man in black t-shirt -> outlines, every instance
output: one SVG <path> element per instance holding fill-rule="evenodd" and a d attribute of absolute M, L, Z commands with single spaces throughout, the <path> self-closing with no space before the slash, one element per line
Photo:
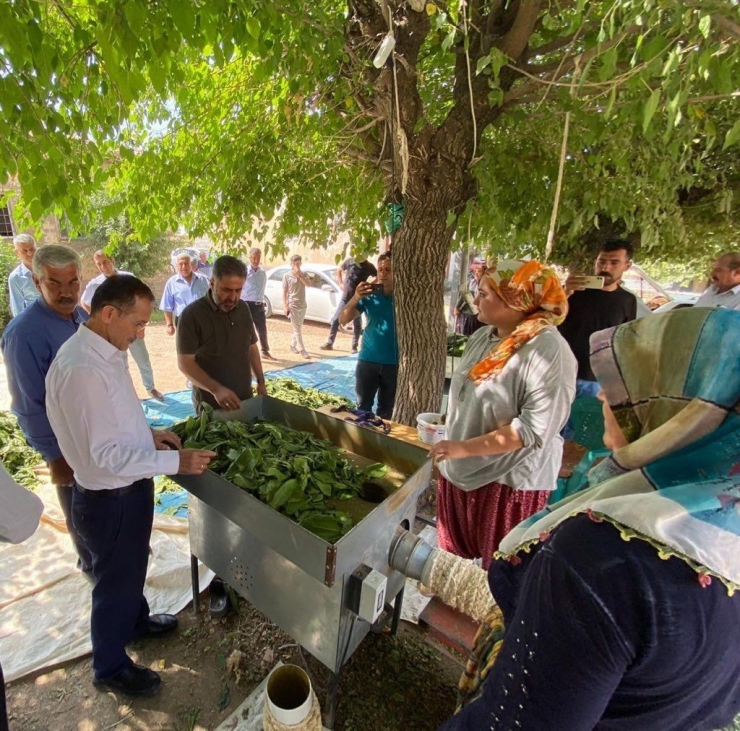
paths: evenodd
<path fill-rule="evenodd" d="M 337 272 L 338 283 L 344 287 L 342 298 L 332 319 L 329 336 L 326 343 L 319 348 L 323 350 L 331 350 L 339 328 L 339 315 L 354 295 L 358 284 L 367 281 L 369 277 L 377 277 L 377 268 L 365 258 L 358 262 L 351 257 L 344 260 Z M 362 332 L 362 319 L 360 315 L 353 320 L 352 353 L 357 353 L 360 336 Z"/>
<path fill-rule="evenodd" d="M 571 275 L 565 283 L 565 289 L 569 299 L 567 316 L 559 330 L 568 343 L 577 360 L 578 366 L 576 389 L 576 398 L 587 396 L 596 396 L 600 389 L 590 365 L 589 341 L 592 333 L 637 319 L 637 297 L 621 287 L 622 276 L 632 265 L 633 248 L 625 239 L 612 239 L 604 244 L 597 257 L 594 269 L 596 275 L 604 278 L 603 289 L 586 289 L 583 276 Z M 566 427 L 565 434 L 569 435 Z"/>

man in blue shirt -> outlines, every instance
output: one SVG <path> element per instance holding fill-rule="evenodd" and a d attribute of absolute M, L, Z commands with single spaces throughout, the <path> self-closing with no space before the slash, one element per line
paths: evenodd
<path fill-rule="evenodd" d="M 33 260 L 33 278 L 41 296 L 11 321 L 5 330 L 0 343 L 6 367 L 12 409 L 29 444 L 40 453 L 48 465 L 71 538 L 79 556 L 78 567 L 88 573 L 91 568 L 90 555 L 74 529 L 71 517 L 72 488 L 74 484 L 73 472 L 63 456 L 47 416 L 45 377 L 59 349 L 87 319 L 87 314 L 78 304 L 81 285 L 80 275 L 81 263 L 78 255 L 66 246 L 50 245 L 37 250 Z"/>
<path fill-rule="evenodd" d="M 40 294 L 33 280 L 32 267 L 33 257 L 36 251 L 36 243 L 34 237 L 28 234 L 19 234 L 13 240 L 14 246 L 21 262 L 16 268 L 12 270 L 8 278 L 10 304 L 12 315 L 15 317 L 33 302 L 39 298 Z"/>
<path fill-rule="evenodd" d="M 166 324 L 166 331 L 168 335 L 173 335 L 175 331 L 175 323 L 187 305 L 205 295 L 208 291 L 210 286 L 209 279 L 193 270 L 190 255 L 182 252 L 177 258 L 176 262 L 178 273 L 167 281 L 160 304 L 160 308 L 164 313 Z"/>
<path fill-rule="evenodd" d="M 259 337 L 262 358 L 268 360 L 276 360 L 269 352 L 265 305 L 264 298 L 267 278 L 265 270 L 260 266 L 261 258 L 261 249 L 254 247 L 249 250 L 249 265 L 247 269 L 247 276 L 240 297 L 248 305 L 255 329 Z"/>
<path fill-rule="evenodd" d="M 346 325 L 364 312 L 367 319 L 356 370 L 357 409 L 371 411 L 377 394 L 378 404 L 376 412 L 380 418 L 390 419 L 393 411 L 397 384 L 398 351 L 393 296 L 394 286 L 390 255 L 384 254 L 378 258 L 378 274 L 376 283 L 360 282 L 354 294 L 340 315 L 341 324 Z"/>

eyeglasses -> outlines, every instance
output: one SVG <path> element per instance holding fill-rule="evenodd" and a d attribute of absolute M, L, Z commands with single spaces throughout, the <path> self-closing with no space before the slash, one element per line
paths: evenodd
<path fill-rule="evenodd" d="M 149 323 L 145 322 L 138 321 L 140 322 L 133 322 L 137 332 L 145 330 Z M 129 317 L 130 313 L 125 312 L 124 310 L 114 305 L 109 305 L 118 311 L 124 316 Z"/>

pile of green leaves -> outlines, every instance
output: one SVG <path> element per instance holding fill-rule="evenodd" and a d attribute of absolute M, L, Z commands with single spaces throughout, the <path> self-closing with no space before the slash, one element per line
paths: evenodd
<path fill-rule="evenodd" d="M 206 449 L 216 452 L 218 456 L 210 465 L 210 469 L 295 521 L 300 525 L 330 543 L 336 542 L 354 526 L 349 513 L 327 507 L 327 500 L 346 500 L 359 496 L 364 482 L 384 475 L 388 469 L 382 464 L 374 464 L 365 469 L 359 469 L 341 456 L 342 451 L 327 440 L 321 440 L 309 433 L 290 429 L 260 420 L 249 423 L 234 421 L 210 421 L 210 411 L 206 411 L 199 417 L 191 417 L 172 428 L 182 439 L 184 447 Z"/>
<path fill-rule="evenodd" d="M 349 400 L 336 394 L 323 392 L 313 388 L 301 386 L 297 381 L 291 378 L 283 377 L 267 380 L 266 385 L 268 395 L 281 400 L 309 408 L 316 409 L 326 405 L 338 405 L 353 406 Z"/>
<path fill-rule="evenodd" d="M 24 434 L 18 424 L 16 418 L 12 413 L 5 411 L 0 411 L 0 457 L 5 467 L 17 483 L 30 487 L 38 485 L 39 481 L 34 469 L 43 464 L 43 460 L 37 451 L 27 445 Z"/>
<path fill-rule="evenodd" d="M 462 357 L 468 340 L 468 336 L 457 334 L 451 334 L 447 336 L 447 355 L 457 358 Z"/>

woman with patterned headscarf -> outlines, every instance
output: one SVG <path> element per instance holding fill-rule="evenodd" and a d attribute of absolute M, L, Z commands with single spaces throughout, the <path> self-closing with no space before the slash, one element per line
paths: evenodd
<path fill-rule="evenodd" d="M 475 303 L 485 327 L 473 334 L 451 382 L 446 439 L 430 450 L 430 456 L 441 462 L 437 496 L 437 528 L 440 548 L 466 558 L 480 558 L 487 569 L 502 538 L 518 523 L 544 507 L 551 491 L 555 488 L 562 457 L 562 438 L 558 435 L 567 418 L 575 393 L 576 363 L 569 347 L 556 328 L 567 314 L 567 298 L 554 272 L 537 261 L 502 261 L 487 270 L 480 283 Z"/>
<path fill-rule="evenodd" d="M 498 729 L 592 731 L 698 731 L 727 727 L 740 712 L 740 367 L 740 312 L 723 309 L 693 308 L 648 317 L 594 334 L 590 344 L 592 368 L 603 391 L 606 442 L 613 454 L 589 472 L 590 487 L 546 508 L 509 532 L 487 575 L 497 606 L 481 627 L 473 656 L 461 682 L 461 708 L 440 731 Z"/>

